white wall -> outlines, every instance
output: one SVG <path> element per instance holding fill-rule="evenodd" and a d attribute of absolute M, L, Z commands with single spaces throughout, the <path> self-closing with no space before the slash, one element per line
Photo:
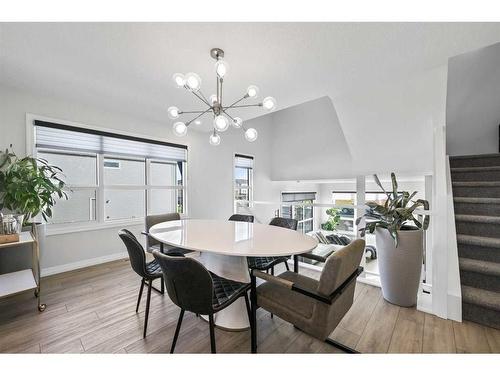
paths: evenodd
<path fill-rule="evenodd" d="M 433 166 L 433 124 L 444 124 L 445 118 L 447 66 L 440 66 L 405 80 L 372 86 L 367 86 L 365 90 L 353 94 L 332 98 L 353 158 L 353 175 L 367 175 L 391 172 L 410 174 L 431 174 Z"/>
<path fill-rule="evenodd" d="M 321 98 L 275 112 L 271 114 L 272 122 L 272 160 L 271 158 L 273 180 L 303 180 L 326 179 L 336 176 L 344 176 L 352 173 L 351 154 L 336 113 L 335 108 L 330 98 L 326 96 Z"/>
<path fill-rule="evenodd" d="M 427 165 L 432 151 L 432 132 L 428 125 L 444 117 L 443 70 L 437 69 L 424 76 L 375 92 L 360 93 L 356 97 L 335 99 L 335 107 L 329 98 L 325 97 L 248 121 L 245 125 L 255 127 L 259 133 L 258 141 L 249 144 L 244 138 L 242 132 L 232 129 L 222 135 L 221 146 L 213 147 L 208 144 L 208 134 L 190 130 L 188 137 L 179 139 L 172 135 L 170 120 L 160 123 L 71 102 L 65 99 L 46 96 L 36 96 L 0 86 L 0 147 L 4 148 L 12 143 L 15 153 L 25 155 L 26 134 L 25 121 L 26 112 L 65 120 L 187 144 L 189 148 L 188 191 L 188 215 L 194 218 L 227 218 L 233 211 L 233 153 L 243 153 L 255 156 L 254 200 L 279 202 L 281 191 L 315 191 L 320 192 L 321 186 L 313 182 L 294 182 L 298 180 L 343 178 L 383 171 L 410 171 L 416 174 L 433 169 Z M 116 234 L 117 228 L 97 230 L 91 235 L 87 232 L 48 236 L 47 249 L 42 256 L 42 267 L 47 268 L 81 262 L 96 258 L 107 259 L 123 252 L 123 247 Z M 254 206 L 257 222 L 268 222 L 280 204 Z M 6 267 L 19 267 L 23 260 L 19 256 L 8 262 L 0 257 L 0 272 L 4 272 Z M 401 132 L 386 133 L 387 123 L 401 122 Z M 321 211 L 317 209 L 317 227 L 321 221 Z M 139 234 L 142 226 L 128 228 Z"/>
<path fill-rule="evenodd" d="M 222 144 L 215 148 L 208 143 L 208 134 L 191 130 L 186 138 L 176 138 L 171 131 L 171 122 L 166 118 L 164 123 L 156 123 L 116 113 L 112 113 L 66 101 L 49 97 L 35 96 L 5 87 L 0 87 L 0 148 L 4 149 L 11 144 L 18 155 L 24 155 L 26 151 L 26 112 L 59 119 L 157 138 L 162 138 L 170 142 L 188 144 L 188 216 L 195 218 L 212 218 L 225 219 L 233 213 L 233 157 L 236 152 L 255 156 L 254 187 L 254 200 L 279 202 L 281 191 L 300 190 L 315 190 L 315 185 L 271 181 L 271 165 L 270 161 L 271 137 L 269 117 L 263 117 L 247 122 L 247 126 L 255 127 L 259 133 L 257 141 L 250 143 L 245 140 L 242 131 L 231 129 L 222 134 Z M 52 269 L 66 265 L 77 264 L 83 265 L 90 260 L 98 258 L 105 260 L 124 252 L 124 248 L 116 233 L 119 228 L 109 228 L 86 232 L 82 232 L 47 236 L 46 250 L 42 255 L 42 268 Z M 3 252 L 0 256 L 0 273 L 22 268 L 30 260 L 28 251 L 22 252 Z M 257 221 L 268 222 L 279 205 L 257 205 L 254 209 Z M 140 224 L 128 228 L 139 236 L 142 228 Z"/>
<path fill-rule="evenodd" d="M 491 46 L 453 57 L 449 59 L 448 90 L 446 118 L 447 154 L 452 155 L 463 155 L 499 153 L 500 95 L 500 42 Z"/>
<path fill-rule="evenodd" d="M 376 85 L 367 85 L 365 89 L 333 98 L 323 97 L 269 114 L 272 124 L 272 180 L 314 180 L 344 178 L 354 178 L 358 175 L 369 175 L 375 173 L 397 172 L 406 174 L 423 175 L 432 173 L 433 129 L 436 124 L 445 124 L 447 66 L 441 66 L 404 80 Z"/>

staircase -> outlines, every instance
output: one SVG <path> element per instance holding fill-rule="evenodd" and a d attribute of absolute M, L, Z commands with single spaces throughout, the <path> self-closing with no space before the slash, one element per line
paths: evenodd
<path fill-rule="evenodd" d="M 489 155 L 458 156 L 450 158 L 451 174 L 453 193 L 462 295 L 462 307 L 463 319 L 472 321 L 500 329 L 500 153 Z"/>

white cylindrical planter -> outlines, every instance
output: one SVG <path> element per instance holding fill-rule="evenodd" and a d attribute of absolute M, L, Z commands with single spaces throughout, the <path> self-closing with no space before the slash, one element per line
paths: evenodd
<path fill-rule="evenodd" d="M 390 303 L 405 307 L 410 307 L 416 305 L 417 301 L 417 295 L 420 282 L 423 257 L 423 244 L 424 232 L 421 230 L 403 230 L 398 232 L 399 242 L 397 247 L 388 230 L 381 228 L 376 228 L 376 235 L 378 260 L 383 296 Z"/>

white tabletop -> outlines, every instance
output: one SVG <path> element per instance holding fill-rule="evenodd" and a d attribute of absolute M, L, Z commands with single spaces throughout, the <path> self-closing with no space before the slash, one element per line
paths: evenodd
<path fill-rule="evenodd" d="M 241 256 L 282 256 L 298 254 L 308 252 L 315 248 L 318 243 L 316 239 L 292 230 L 279 227 L 261 224 L 220 220 L 209 220 L 185 219 L 160 223 L 150 228 L 150 235 L 155 239 L 163 243 L 185 249 L 224 255 Z"/>

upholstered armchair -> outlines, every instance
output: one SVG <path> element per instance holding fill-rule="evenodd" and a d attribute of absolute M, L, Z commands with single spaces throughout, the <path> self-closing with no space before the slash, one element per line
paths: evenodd
<path fill-rule="evenodd" d="M 353 304 L 356 278 L 364 270 L 359 266 L 364 252 L 365 240 L 355 240 L 350 244 L 330 255 L 326 260 L 319 280 L 314 279 L 297 273 L 288 271 L 276 276 L 257 270 L 253 270 L 251 275 L 252 319 L 254 327 L 256 326 L 256 308 L 261 307 L 285 320 L 304 332 L 352 354 L 355 350 L 333 340 L 328 337 L 337 326 Z M 258 277 L 266 281 L 256 288 L 256 277 Z M 256 343 L 252 348 L 252 352 L 257 352 Z M 257 343 L 256 336 L 251 342 Z M 257 329 L 253 329 L 252 333 L 256 333 Z"/>

